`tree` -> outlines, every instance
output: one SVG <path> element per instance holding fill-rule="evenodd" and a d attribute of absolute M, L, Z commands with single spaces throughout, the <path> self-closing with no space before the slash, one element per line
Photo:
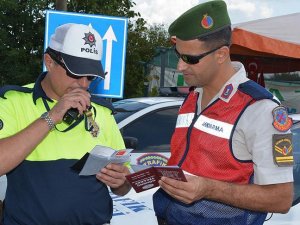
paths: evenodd
<path fill-rule="evenodd" d="M 0 3 L 0 43 L 1 41 L 0 50 L 0 74 L 1 84 L 23 84 L 34 81 L 36 77 L 41 71 L 41 63 L 43 44 L 44 30 L 43 28 L 45 23 L 44 18 L 43 9 L 47 8 L 48 3 L 47 1 L 33 0 L 21 0 L 19 1 L 3 0 Z"/>
<path fill-rule="evenodd" d="M 164 27 L 164 25 L 154 25 L 146 28 L 146 21 L 143 19 L 138 19 L 135 25 L 132 26 L 128 35 L 128 46 L 126 68 L 126 81 L 125 92 L 126 96 L 142 96 L 144 93 L 144 82 L 148 80 L 145 76 L 145 71 L 144 64 L 152 59 L 156 53 L 156 47 L 161 46 L 169 47 L 170 44 L 167 32 Z"/>
<path fill-rule="evenodd" d="M 68 11 L 67 10 L 67 0 L 56 0 L 56 7 L 55 5 L 56 10 Z"/>
<path fill-rule="evenodd" d="M 126 17 L 129 18 L 126 60 L 125 83 L 125 97 L 139 96 L 143 95 L 144 81 L 145 80 L 142 63 L 150 60 L 155 53 L 156 46 L 168 46 L 168 38 L 163 25 L 157 25 L 149 27 L 146 22 L 139 13 L 133 11 L 132 7 L 136 4 L 130 0 L 70 0 L 66 1 L 60 0 L 2 0 L 0 3 L 0 40 L 2 44 L 0 47 L 0 85 L 9 84 L 14 84 L 23 85 L 30 82 L 33 82 L 42 70 L 43 45 L 44 37 L 45 15 L 45 10 L 58 8 L 63 9 L 66 2 L 68 11 L 92 14 L 97 14 Z"/>

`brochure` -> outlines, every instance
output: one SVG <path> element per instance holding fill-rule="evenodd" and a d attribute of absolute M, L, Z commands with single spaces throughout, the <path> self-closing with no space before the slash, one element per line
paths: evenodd
<path fill-rule="evenodd" d="M 105 146 L 97 145 L 96 145 L 90 152 L 85 154 L 78 162 L 74 164 L 71 168 L 77 171 L 78 171 L 80 176 L 85 176 L 94 175 L 98 173 L 101 169 L 110 163 L 122 164 L 126 162 L 130 162 L 130 153 L 133 149 L 116 150 Z"/>
<path fill-rule="evenodd" d="M 126 178 L 131 185 L 137 193 L 159 186 L 158 182 L 162 176 L 168 177 L 174 179 L 181 181 L 187 181 L 182 169 L 180 167 L 176 166 L 151 166 L 153 167 L 137 165 L 132 165 L 132 170 L 136 172 L 126 176 Z"/>

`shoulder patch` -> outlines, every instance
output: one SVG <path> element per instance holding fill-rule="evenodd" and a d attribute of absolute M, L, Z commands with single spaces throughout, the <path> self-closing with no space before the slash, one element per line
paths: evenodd
<path fill-rule="evenodd" d="M 3 121 L 0 119 L 0 130 L 2 130 L 4 125 Z"/>
<path fill-rule="evenodd" d="M 103 98 L 93 95 L 92 94 L 91 100 L 92 102 L 107 108 L 111 110 L 113 114 L 115 111 L 115 110 L 111 102 Z"/>
<path fill-rule="evenodd" d="M 268 99 L 273 99 L 273 95 L 263 87 L 255 82 L 251 80 L 248 81 L 243 83 L 239 85 L 238 89 L 244 93 L 250 95 L 253 99 L 257 100 Z"/>
<path fill-rule="evenodd" d="M 0 88 L 0 97 L 4 99 L 6 99 L 5 97 L 5 93 L 11 90 L 20 92 L 29 93 L 30 93 L 34 90 L 31 88 L 15 85 L 7 85 Z"/>
<path fill-rule="evenodd" d="M 293 123 L 291 118 L 288 115 L 286 108 L 283 106 L 276 106 L 278 107 L 274 108 L 272 112 L 273 116 L 273 124 L 274 128 L 280 131 L 284 132 L 290 129 Z"/>
<path fill-rule="evenodd" d="M 275 164 L 276 164 L 281 167 L 282 166 L 291 166 L 294 164 L 293 151 L 292 139 L 292 135 L 291 133 L 289 134 L 274 134 L 273 137 L 273 155 Z"/>

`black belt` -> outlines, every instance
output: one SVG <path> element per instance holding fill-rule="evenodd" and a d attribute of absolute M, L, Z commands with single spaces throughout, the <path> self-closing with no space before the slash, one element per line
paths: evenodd
<path fill-rule="evenodd" d="M 158 217 L 157 216 L 158 225 L 168 225 L 167 221 L 165 219 Z"/>

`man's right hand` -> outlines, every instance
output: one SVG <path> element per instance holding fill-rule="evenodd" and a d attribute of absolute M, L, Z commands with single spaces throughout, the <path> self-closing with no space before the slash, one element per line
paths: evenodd
<path fill-rule="evenodd" d="M 91 96 L 90 93 L 85 90 L 81 88 L 76 88 L 71 90 L 65 94 L 60 98 L 55 106 L 50 110 L 49 114 L 55 124 L 61 123 L 65 114 L 70 108 L 74 108 L 78 109 L 79 113 L 82 114 L 90 105 L 90 100 Z"/>

